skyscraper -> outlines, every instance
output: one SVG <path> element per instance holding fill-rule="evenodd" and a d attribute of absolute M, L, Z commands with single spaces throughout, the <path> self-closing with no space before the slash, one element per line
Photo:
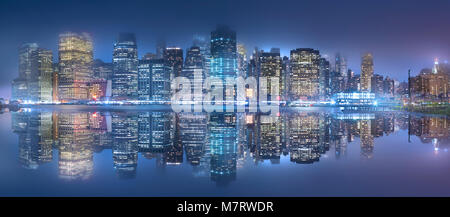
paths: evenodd
<path fill-rule="evenodd" d="M 290 61 L 288 57 L 286 56 L 284 56 L 282 60 L 282 71 L 283 83 L 282 94 L 283 100 L 287 100 L 290 88 Z"/>
<path fill-rule="evenodd" d="M 182 76 L 188 78 L 191 82 L 191 93 L 195 94 L 190 98 L 193 100 L 201 100 L 203 96 L 202 91 L 203 82 L 206 77 L 204 63 L 205 58 L 203 58 L 201 48 L 196 46 L 192 46 L 187 52 L 184 67 L 182 72 Z"/>
<path fill-rule="evenodd" d="M 22 45 L 19 49 L 19 75 L 12 83 L 12 100 L 30 100 L 28 88 L 29 84 L 27 83 L 31 80 L 32 62 L 32 53 L 39 48 L 36 43 L 27 43 Z"/>
<path fill-rule="evenodd" d="M 371 53 L 367 53 L 362 56 L 361 70 L 361 79 L 360 77 L 361 86 L 360 84 L 361 91 L 368 92 L 372 91 L 371 90 L 371 79 L 372 77 L 374 72 L 373 57 Z"/>
<path fill-rule="evenodd" d="M 138 59 L 136 39 L 134 33 L 120 33 L 117 41 L 114 45 L 113 58 L 113 69 L 112 92 L 112 97 L 117 100 L 136 99 L 138 98 Z"/>
<path fill-rule="evenodd" d="M 149 62 L 151 71 L 150 72 L 150 99 L 154 101 L 164 102 L 170 100 L 170 68 L 166 65 L 164 60 L 162 59 L 156 59 L 154 60 L 150 60 Z"/>
<path fill-rule="evenodd" d="M 30 100 L 34 102 L 52 102 L 53 84 L 52 86 L 53 78 L 53 59 L 52 51 L 38 47 L 37 43 L 28 43 L 21 46 L 19 50 L 19 77 L 12 82 L 12 100 Z"/>
<path fill-rule="evenodd" d="M 106 63 L 99 59 L 95 59 L 93 63 L 93 68 L 94 78 L 92 82 L 91 83 L 90 92 L 91 98 L 95 100 L 98 99 L 110 98 L 111 96 L 112 88 L 113 68 L 112 63 Z"/>
<path fill-rule="evenodd" d="M 319 51 L 309 48 L 299 48 L 290 51 L 290 90 L 291 100 L 297 100 L 301 98 L 305 98 L 312 99 L 317 98 L 319 94 L 319 76 L 320 72 L 319 68 L 320 56 Z"/>
<path fill-rule="evenodd" d="M 143 60 L 139 60 L 138 71 L 138 96 L 139 100 L 150 100 L 151 96 L 151 80 L 152 60 L 142 59 Z"/>
<path fill-rule="evenodd" d="M 278 91 L 278 95 L 281 95 L 281 90 L 283 85 L 282 80 L 281 72 L 282 68 L 282 62 L 279 51 L 273 51 L 275 52 L 270 51 L 272 52 L 263 52 L 260 57 L 260 76 L 269 78 L 271 77 L 275 77 L 279 78 Z M 273 85 L 269 80 L 267 83 L 267 93 L 270 97 L 272 93 L 272 85 Z M 268 100 L 278 100 L 276 99 L 268 98 Z"/>
<path fill-rule="evenodd" d="M 170 79 L 172 79 L 181 75 L 181 73 L 183 66 L 183 51 L 181 48 L 177 47 L 167 47 L 164 52 L 164 60 L 167 67 L 168 65 L 170 72 Z"/>
<path fill-rule="evenodd" d="M 331 96 L 330 81 L 330 65 L 329 61 L 324 58 L 320 58 L 319 66 L 320 66 L 319 85 L 319 93 L 321 98 L 323 99 L 327 99 Z"/>
<path fill-rule="evenodd" d="M 89 89 L 88 84 L 92 77 L 93 45 L 91 37 L 86 33 L 82 33 L 80 34 L 68 32 L 59 35 L 59 59 L 58 90 L 59 100 L 62 102 L 66 102 L 76 100 L 89 100 Z"/>
<path fill-rule="evenodd" d="M 247 51 L 244 44 L 237 44 L 237 56 L 238 72 L 238 76 L 245 77 L 247 73 L 248 65 L 247 67 L 248 62 L 247 57 Z"/>
<path fill-rule="evenodd" d="M 193 46 L 197 46 L 200 48 L 200 52 L 202 56 L 203 60 L 203 71 L 205 75 L 209 75 L 210 74 L 211 62 L 211 53 L 210 44 L 211 46 L 210 40 L 210 36 L 208 35 L 209 36 L 194 35 L 193 44 Z"/>
<path fill-rule="evenodd" d="M 345 57 L 343 56 L 339 53 L 338 52 L 335 56 L 335 71 L 341 76 L 345 78 L 347 75 L 347 63 Z"/>
<path fill-rule="evenodd" d="M 53 55 L 51 50 L 40 48 L 36 49 L 38 50 L 32 52 L 32 61 L 31 80 L 27 83 L 29 83 L 29 95 L 33 101 L 40 102 L 52 102 L 52 93 L 53 87 L 52 83 L 53 75 L 53 67 L 52 63 L 53 59 Z"/>
<path fill-rule="evenodd" d="M 210 76 L 213 76 L 224 80 L 224 79 L 229 77 L 234 79 L 237 75 L 237 53 L 236 36 L 236 32 L 230 29 L 229 27 L 220 25 L 217 29 L 211 32 L 211 72 Z"/>
<path fill-rule="evenodd" d="M 203 58 L 201 52 L 200 47 L 197 46 L 193 46 L 187 51 L 186 56 L 185 62 L 184 64 L 184 68 L 203 68 Z"/>
<path fill-rule="evenodd" d="M 381 97 L 382 96 L 384 91 L 383 84 L 383 76 L 378 74 L 374 74 L 371 79 L 371 92 L 374 93 L 377 97 Z"/>
<path fill-rule="evenodd" d="M 163 58 L 166 47 L 166 43 L 164 39 L 158 39 L 157 43 L 156 44 L 156 58 L 161 59 Z"/>

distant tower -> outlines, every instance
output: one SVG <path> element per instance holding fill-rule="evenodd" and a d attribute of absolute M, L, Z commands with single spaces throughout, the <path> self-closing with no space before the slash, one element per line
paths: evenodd
<path fill-rule="evenodd" d="M 156 45 L 156 58 L 161 59 L 163 58 L 164 52 L 166 48 L 166 44 L 165 40 L 161 39 L 159 39 Z"/>
<path fill-rule="evenodd" d="M 435 58 L 433 67 L 432 72 L 433 74 L 437 74 L 439 70 L 439 63 L 438 58 Z"/>
<path fill-rule="evenodd" d="M 367 53 L 362 56 L 361 70 L 361 78 L 360 83 L 361 91 L 366 92 L 370 92 L 371 90 L 371 79 L 373 75 L 374 71 L 373 57 L 371 53 Z"/>
<path fill-rule="evenodd" d="M 345 78 L 347 75 L 347 63 L 345 57 L 344 57 L 339 53 L 337 53 L 335 57 L 335 69 L 338 73 L 340 76 Z"/>

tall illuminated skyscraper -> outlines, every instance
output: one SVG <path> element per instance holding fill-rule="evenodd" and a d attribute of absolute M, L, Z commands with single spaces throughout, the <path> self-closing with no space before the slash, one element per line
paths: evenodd
<path fill-rule="evenodd" d="M 237 56 L 238 72 L 238 76 L 245 77 L 247 74 L 248 65 L 247 50 L 244 44 L 237 44 Z"/>
<path fill-rule="evenodd" d="M 372 91 L 371 90 L 371 79 L 373 75 L 374 71 L 373 57 L 371 53 L 367 53 L 363 55 L 362 60 L 361 66 L 361 70 L 360 87 L 361 91 L 368 92 Z"/>
<path fill-rule="evenodd" d="M 75 100 L 85 100 L 89 99 L 89 89 L 88 84 L 93 74 L 91 66 L 92 66 L 93 56 L 93 46 L 91 37 L 86 33 L 77 34 L 69 32 L 60 35 L 59 44 L 59 54 L 58 89 L 59 101 L 65 102 Z"/>
<path fill-rule="evenodd" d="M 230 29 L 226 26 L 218 26 L 217 29 L 211 32 L 211 72 L 210 76 L 213 76 L 224 80 L 226 77 L 235 78 L 237 75 L 237 53 L 236 36 L 236 32 Z"/>
<path fill-rule="evenodd" d="M 12 82 L 12 100 L 30 100 L 36 102 L 52 102 L 53 84 L 52 86 L 53 74 L 52 57 L 53 59 L 52 51 L 38 47 L 37 43 L 28 43 L 21 46 L 19 50 L 19 77 Z"/>
<path fill-rule="evenodd" d="M 138 99 L 138 57 L 136 39 L 134 33 L 120 33 L 117 41 L 114 45 L 113 58 L 113 68 L 112 91 L 112 95 L 113 99 L 119 100 Z"/>
<path fill-rule="evenodd" d="M 309 48 L 299 48 L 291 51 L 290 56 L 290 94 L 292 100 L 297 100 L 303 98 L 313 99 L 319 97 L 319 81 L 320 69 L 319 71 L 320 56 L 319 51 Z"/>
<path fill-rule="evenodd" d="M 140 60 L 139 59 L 138 72 L 138 90 L 139 100 L 150 100 L 151 92 L 151 64 L 152 60 L 144 59 Z"/>
<path fill-rule="evenodd" d="M 319 64 L 320 68 L 319 85 L 319 89 L 320 97 L 323 99 L 327 99 L 329 98 L 331 94 L 330 83 L 330 65 L 329 61 L 324 58 L 320 58 L 320 62 Z"/>
<path fill-rule="evenodd" d="M 88 84 L 92 77 L 93 73 L 92 69 L 93 53 L 93 45 L 91 37 L 86 33 L 82 33 L 80 34 L 68 32 L 59 35 L 59 63 L 58 86 L 58 90 L 59 100 L 62 102 L 66 102 L 76 100 L 89 100 L 89 88 Z"/>
<path fill-rule="evenodd" d="M 339 53 L 338 52 L 335 56 L 335 64 L 334 71 L 332 71 L 331 81 L 332 87 L 331 86 L 332 92 L 333 94 L 337 93 L 344 92 L 348 89 L 347 85 L 348 81 L 347 72 L 347 63 L 345 57 L 343 56 Z"/>
<path fill-rule="evenodd" d="M 28 88 L 28 83 L 31 79 L 32 63 L 32 53 L 38 49 L 38 44 L 34 43 L 27 43 L 22 45 L 19 49 L 19 75 L 12 83 L 12 100 L 30 100 Z"/>
<path fill-rule="evenodd" d="M 53 55 L 51 50 L 43 49 L 44 48 L 39 48 L 32 53 L 32 61 L 31 80 L 29 83 L 29 95 L 33 101 L 42 102 L 52 102 L 53 84 L 52 85 L 53 79 L 53 67 L 52 63 L 53 59 Z"/>
<path fill-rule="evenodd" d="M 171 96 L 170 79 L 170 68 L 168 67 L 163 59 L 156 59 L 154 60 L 150 60 L 149 65 L 150 63 L 150 99 L 157 102 L 162 102 L 169 101 Z"/>
<path fill-rule="evenodd" d="M 335 69 L 338 74 L 343 77 L 347 77 L 347 63 L 345 57 L 343 56 L 339 53 L 338 52 L 335 56 Z"/>
<path fill-rule="evenodd" d="M 276 51 L 272 52 L 263 52 L 260 57 L 260 76 L 269 78 L 271 77 L 275 77 L 279 78 L 278 90 L 278 94 L 280 97 L 283 86 L 281 72 L 282 74 L 282 62 L 279 51 Z M 267 93 L 270 97 L 272 93 L 272 85 L 273 85 L 268 79 L 267 86 Z M 268 100 L 275 100 L 277 99 L 268 98 Z"/>

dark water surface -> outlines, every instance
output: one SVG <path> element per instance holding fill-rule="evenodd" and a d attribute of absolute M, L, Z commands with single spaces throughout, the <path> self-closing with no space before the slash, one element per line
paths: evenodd
<path fill-rule="evenodd" d="M 401 112 L 343 112 L 326 109 L 292 109 L 280 112 L 277 116 L 237 113 L 173 113 L 169 111 L 143 109 L 139 110 L 73 109 L 33 109 L 0 113 L 0 196 L 450 196 L 450 156 L 449 151 L 450 121 L 447 117 L 417 115 Z"/>

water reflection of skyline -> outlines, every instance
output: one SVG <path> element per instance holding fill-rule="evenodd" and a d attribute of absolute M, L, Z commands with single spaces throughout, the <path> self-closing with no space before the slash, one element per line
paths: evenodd
<path fill-rule="evenodd" d="M 18 157 L 20 165 L 29 169 L 38 169 L 40 165 L 58 160 L 58 174 L 61 179 L 88 179 L 93 175 L 94 167 L 93 154 L 108 150 L 112 151 L 112 166 L 119 178 L 133 178 L 137 176 L 138 158 L 155 159 L 158 167 L 174 166 L 186 164 L 192 165 L 194 175 L 208 177 L 219 185 L 224 185 L 236 179 L 238 169 L 244 166 L 245 162 L 252 161 L 257 165 L 264 162 L 279 164 L 282 156 L 287 156 L 292 163 L 307 164 L 317 163 L 324 154 L 333 155 L 338 159 L 346 156 L 348 145 L 359 139 L 361 159 L 369 159 L 374 156 L 375 140 L 399 130 L 408 130 L 408 135 L 418 137 L 422 143 L 431 144 L 436 152 L 449 145 L 450 122 L 444 117 L 414 115 L 400 112 L 350 113 L 332 113 L 317 111 L 283 112 L 278 116 L 268 116 L 257 114 L 231 113 L 177 113 L 157 111 L 97 112 L 79 112 L 61 111 L 43 112 L 12 112 L 12 129 L 18 135 L 19 149 Z M 58 159 L 54 159 L 54 152 L 57 152 Z"/>

